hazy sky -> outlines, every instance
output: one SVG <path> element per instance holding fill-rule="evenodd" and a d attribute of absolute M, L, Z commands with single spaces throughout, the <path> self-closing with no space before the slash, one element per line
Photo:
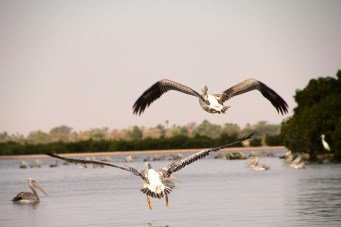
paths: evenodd
<path fill-rule="evenodd" d="M 293 97 L 296 89 L 303 89 L 310 79 L 320 76 L 333 76 L 341 66 L 341 1 L 322 0 L 244 1 L 174 1 L 159 0 L 155 1 L 129 0 L 106 1 L 94 0 L 36 1 L 0 0 L 0 132 L 25 133 L 39 129 L 47 132 L 54 127 L 66 124 L 78 131 L 98 127 L 123 128 L 135 125 L 154 126 L 167 120 L 172 124 L 183 125 L 192 122 L 200 123 L 204 118 L 214 123 L 236 123 L 241 126 L 263 120 L 273 123 L 279 123 L 291 114 L 295 104 Z M 209 114 L 201 109 L 196 98 L 175 92 L 169 92 L 155 102 L 140 116 L 132 115 L 132 106 L 142 92 L 160 79 L 167 78 L 188 85 L 199 92 L 202 84 L 208 84 L 209 92 L 218 93 L 249 77 L 254 77 L 271 87 L 289 103 L 289 114 L 284 116 L 278 114 L 273 106 L 257 91 L 235 97 L 227 105 L 232 106 L 226 115 Z"/>

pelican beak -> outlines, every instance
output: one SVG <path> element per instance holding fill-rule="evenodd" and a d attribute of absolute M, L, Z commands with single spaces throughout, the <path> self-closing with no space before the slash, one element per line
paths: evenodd
<path fill-rule="evenodd" d="M 34 187 L 35 188 L 42 192 L 43 193 L 47 196 L 49 195 L 41 188 L 39 184 L 34 181 L 33 183 L 32 181 L 32 184 Z"/>

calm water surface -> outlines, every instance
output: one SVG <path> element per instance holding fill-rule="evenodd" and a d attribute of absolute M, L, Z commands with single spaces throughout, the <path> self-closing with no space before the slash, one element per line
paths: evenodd
<path fill-rule="evenodd" d="M 139 190 L 142 183 L 141 179 L 128 172 L 108 167 L 101 169 L 94 169 L 90 166 L 86 169 L 79 169 L 76 165 L 62 166 L 55 168 L 49 168 L 47 164 L 52 163 L 52 159 L 42 159 L 43 167 L 39 169 L 19 169 L 20 160 L 0 160 L 0 226 L 116 226 L 268 226 L 341 226 L 341 164 L 319 165 L 310 165 L 304 170 L 295 170 L 285 165 L 282 160 L 275 158 L 261 158 L 260 162 L 269 165 L 271 170 L 263 172 L 255 172 L 246 167 L 244 160 L 229 160 L 214 159 L 210 156 L 193 164 L 175 174 L 183 183 L 178 183 L 170 197 L 170 207 L 165 207 L 164 200 L 152 199 L 153 211 L 148 211 L 146 203 L 146 197 Z M 18 193 L 22 191 L 30 191 L 26 183 L 28 177 L 34 178 L 45 190 L 50 196 L 40 195 L 41 201 L 37 206 L 12 204 L 11 199 Z M 170 161 L 151 162 L 153 167 L 162 167 L 168 165 Z M 134 162 L 128 164 L 136 168 L 143 168 L 143 162 Z M 123 158 L 116 156 L 114 162 L 122 162 Z M 34 160 L 26 160 L 32 164 Z"/>

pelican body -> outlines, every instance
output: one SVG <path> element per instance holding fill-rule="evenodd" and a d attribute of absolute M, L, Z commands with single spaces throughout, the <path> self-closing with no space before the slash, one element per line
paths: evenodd
<path fill-rule="evenodd" d="M 33 192 L 21 192 L 12 199 L 13 202 L 16 203 L 26 204 L 31 203 L 39 203 L 40 200 L 38 195 L 37 190 L 41 191 L 43 193 L 47 196 L 49 195 L 40 187 L 36 181 L 31 178 L 28 178 L 28 185 L 32 191 Z"/>
<path fill-rule="evenodd" d="M 169 204 L 169 195 L 176 184 L 174 184 L 175 178 L 171 175 L 175 172 L 194 162 L 207 156 L 211 152 L 215 152 L 226 147 L 228 147 L 241 142 L 252 137 L 253 133 L 242 137 L 235 141 L 225 145 L 219 147 L 208 149 L 201 151 L 182 159 L 175 161 L 169 165 L 165 167 L 158 169 L 153 169 L 150 163 L 145 163 L 144 169 L 138 170 L 132 167 L 125 165 L 121 165 L 109 162 L 104 161 L 88 160 L 67 158 L 54 154 L 49 153 L 48 155 L 57 158 L 70 162 L 74 163 L 91 164 L 100 164 L 117 168 L 128 171 L 139 177 L 143 179 L 143 186 L 140 191 L 146 195 L 148 208 L 152 210 L 152 206 L 149 197 L 161 199 L 161 198 L 165 198 L 166 206 L 170 205 Z"/>
<path fill-rule="evenodd" d="M 142 114 L 147 107 L 153 102 L 160 97 L 165 93 L 170 90 L 174 90 L 190 95 L 197 97 L 199 99 L 199 103 L 202 109 L 210 113 L 219 113 L 217 114 L 225 113 L 230 106 L 224 106 L 224 102 L 225 102 L 233 97 L 253 90 L 257 90 L 261 92 L 264 97 L 269 100 L 279 113 L 284 114 L 288 112 L 288 106 L 284 99 L 278 95 L 275 91 L 263 83 L 255 79 L 251 78 L 240 83 L 235 85 L 224 91 L 218 94 L 208 94 L 208 87 L 205 85 L 202 86 L 202 94 L 200 94 L 191 88 L 171 80 L 165 79 L 159 81 L 154 84 L 141 95 L 133 105 L 133 113 L 138 115 Z"/>

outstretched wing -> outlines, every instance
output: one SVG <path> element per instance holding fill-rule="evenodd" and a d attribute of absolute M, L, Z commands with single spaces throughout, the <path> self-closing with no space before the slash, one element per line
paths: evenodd
<path fill-rule="evenodd" d="M 144 112 L 145 109 L 153 102 L 157 99 L 163 94 L 170 90 L 174 90 L 182 92 L 189 95 L 195 96 L 199 98 L 205 102 L 207 102 L 199 93 L 189 87 L 186 86 L 181 84 L 167 79 L 164 79 L 159 81 L 154 84 L 141 95 L 134 104 L 133 107 L 133 113 L 139 115 Z"/>
<path fill-rule="evenodd" d="M 194 154 L 183 159 L 176 161 L 172 163 L 166 167 L 161 169 L 161 170 L 166 176 L 170 176 L 172 173 L 177 171 L 194 162 L 206 156 L 211 152 L 214 152 L 224 148 L 229 147 L 243 141 L 248 139 L 251 138 L 254 133 L 251 133 L 251 134 L 243 136 L 237 140 L 225 145 L 220 146 L 215 148 L 208 149 Z"/>
<path fill-rule="evenodd" d="M 259 90 L 265 98 L 267 98 L 272 104 L 276 109 L 276 110 L 282 114 L 287 113 L 288 111 L 288 105 L 284 100 L 283 98 L 279 96 L 276 92 L 262 82 L 252 78 L 244 81 L 231 87 L 225 91 L 220 94 L 217 95 L 221 102 L 224 102 L 233 97 L 253 90 Z"/>
<path fill-rule="evenodd" d="M 144 180 L 148 181 L 145 177 L 144 175 L 143 175 L 136 169 L 135 168 L 124 165 L 120 165 L 113 163 L 104 161 L 90 160 L 76 159 L 63 157 L 56 154 L 49 153 L 46 155 L 48 155 L 55 158 L 61 159 L 68 162 L 73 163 L 93 164 L 104 165 L 117 168 L 128 171 L 140 177 Z"/>

